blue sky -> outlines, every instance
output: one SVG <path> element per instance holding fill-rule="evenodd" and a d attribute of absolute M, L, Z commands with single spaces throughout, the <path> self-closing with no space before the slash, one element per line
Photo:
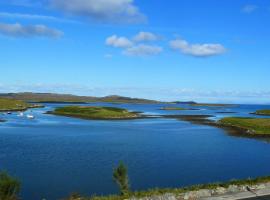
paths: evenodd
<path fill-rule="evenodd" d="M 82 95 L 101 96 L 113 94 L 164 100 L 194 100 L 202 102 L 264 103 L 270 103 L 270 64 L 270 2 L 266 0 L 228 0 L 224 1 L 208 0 L 201 1 L 193 0 L 156 0 L 152 2 L 141 0 L 16 0 L 9 1 L 0 0 L 0 65 L 1 69 L 0 92 L 12 92 L 25 91 L 70 93 Z"/>

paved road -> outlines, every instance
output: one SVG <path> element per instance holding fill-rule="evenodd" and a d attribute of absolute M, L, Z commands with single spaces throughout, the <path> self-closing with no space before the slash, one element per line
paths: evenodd
<path fill-rule="evenodd" d="M 257 197 L 244 199 L 242 200 L 270 200 L 270 195 L 268 195 L 266 196 Z"/>

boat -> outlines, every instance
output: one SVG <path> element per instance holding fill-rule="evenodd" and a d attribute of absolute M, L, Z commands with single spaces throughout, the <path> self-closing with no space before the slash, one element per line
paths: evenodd
<path fill-rule="evenodd" d="M 13 113 L 11 112 L 7 112 L 8 115 L 9 113 L 9 115 Z"/>
<path fill-rule="evenodd" d="M 24 113 L 23 112 L 19 112 L 17 116 L 22 117 L 24 116 Z"/>
<path fill-rule="evenodd" d="M 29 114 L 26 116 L 28 119 L 34 119 L 35 117 L 33 115 Z"/>

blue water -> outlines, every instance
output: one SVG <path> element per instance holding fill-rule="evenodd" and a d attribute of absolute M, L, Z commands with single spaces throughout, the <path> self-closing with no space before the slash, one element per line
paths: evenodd
<path fill-rule="evenodd" d="M 128 167 L 132 190 L 147 189 L 157 187 L 177 187 L 195 184 L 230 180 L 237 178 L 243 178 L 270 175 L 270 143 L 264 140 L 235 137 L 228 135 L 224 130 L 212 127 L 192 124 L 188 122 L 172 119 L 164 119 L 160 118 L 117 121 L 106 121 L 84 120 L 43 114 L 45 112 L 63 104 L 46 104 L 46 108 L 29 110 L 36 118 L 30 121 L 24 117 L 18 117 L 16 113 L 0 116 L 8 121 L 0 124 L 0 169 L 4 169 L 21 180 L 23 186 L 21 196 L 25 200 L 38 200 L 44 198 L 48 200 L 56 200 L 67 196 L 73 192 L 78 192 L 84 195 L 117 193 L 117 187 L 112 180 L 112 170 L 119 161 L 124 161 Z M 165 105 L 102 104 L 90 104 L 94 105 L 104 105 L 121 107 L 154 115 L 165 114 L 210 114 L 214 115 L 213 119 L 218 119 L 225 116 L 255 116 L 248 114 L 258 109 L 266 108 L 270 109 L 270 106 L 248 105 L 240 105 L 228 108 L 211 108 L 203 107 L 198 111 L 165 111 L 157 110 Z M 229 114 L 220 114 L 219 111 L 232 111 L 237 113 Z"/>

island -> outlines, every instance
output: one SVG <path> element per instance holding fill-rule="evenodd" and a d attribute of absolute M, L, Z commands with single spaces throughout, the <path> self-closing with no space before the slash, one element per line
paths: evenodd
<path fill-rule="evenodd" d="M 43 105 L 37 104 L 32 104 L 24 102 L 25 101 L 10 99 L 4 98 L 0 98 L 0 112 L 5 112 L 20 111 L 24 111 L 30 108 L 38 108 L 43 107 Z"/>
<path fill-rule="evenodd" d="M 162 108 L 158 109 L 160 110 L 188 110 L 186 108 L 176 107 L 164 107 Z"/>
<path fill-rule="evenodd" d="M 258 110 L 255 112 L 250 114 L 261 115 L 270 116 L 270 110 Z"/>
<path fill-rule="evenodd" d="M 216 104 L 212 103 L 214 104 L 210 103 L 196 103 L 194 104 L 189 104 L 192 106 L 198 106 L 213 107 L 231 107 L 236 105 L 230 104 Z"/>
<path fill-rule="evenodd" d="M 250 136 L 270 136 L 270 118 L 253 118 L 233 117 L 228 117 L 220 120 L 217 123 L 222 126 L 235 128 L 238 129 L 242 130 L 242 134 L 243 133 Z"/>
<path fill-rule="evenodd" d="M 135 119 L 142 118 L 143 116 L 136 112 L 131 112 L 125 109 L 112 107 L 108 107 L 90 106 L 64 106 L 66 107 L 61 107 L 57 108 L 53 111 L 46 112 L 49 114 L 71 117 L 86 119 L 103 120 L 116 120 L 131 119 Z"/>

